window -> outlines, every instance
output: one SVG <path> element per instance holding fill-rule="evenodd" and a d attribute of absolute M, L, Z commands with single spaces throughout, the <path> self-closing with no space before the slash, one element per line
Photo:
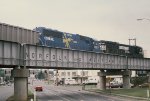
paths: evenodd
<path fill-rule="evenodd" d="M 72 76 L 76 76 L 76 72 L 72 72 Z"/>
<path fill-rule="evenodd" d="M 67 72 L 68 76 L 70 76 L 70 72 Z"/>
<path fill-rule="evenodd" d="M 67 73 L 63 72 L 62 71 L 61 76 L 66 76 L 66 74 Z"/>

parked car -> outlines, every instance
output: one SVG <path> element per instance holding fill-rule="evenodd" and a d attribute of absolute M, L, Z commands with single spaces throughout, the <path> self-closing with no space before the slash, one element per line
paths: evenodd
<path fill-rule="evenodd" d="M 107 83 L 106 86 L 106 87 L 113 88 L 123 88 L 123 83 L 109 83 L 111 84 Z M 134 85 L 130 83 L 130 87 L 133 88 L 134 86 Z"/>
<path fill-rule="evenodd" d="M 64 83 L 68 85 L 71 85 L 76 84 L 78 83 L 74 80 L 76 79 L 65 79 Z"/>
<path fill-rule="evenodd" d="M 6 83 L 5 82 L 1 82 L 0 85 L 5 85 Z"/>
<path fill-rule="evenodd" d="M 149 87 L 149 83 L 144 83 L 138 86 L 141 88 L 145 88 Z"/>
<path fill-rule="evenodd" d="M 110 88 L 122 88 L 123 86 L 123 84 L 121 83 L 110 83 Z"/>
<path fill-rule="evenodd" d="M 43 87 L 41 86 L 36 86 L 35 89 L 35 91 L 43 91 Z"/>

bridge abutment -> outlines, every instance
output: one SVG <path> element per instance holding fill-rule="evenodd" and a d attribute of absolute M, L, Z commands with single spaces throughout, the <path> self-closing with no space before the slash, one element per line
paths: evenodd
<path fill-rule="evenodd" d="M 27 101 L 28 93 L 28 84 L 29 70 L 27 69 L 13 69 L 12 72 L 12 74 L 14 78 L 14 101 Z"/>

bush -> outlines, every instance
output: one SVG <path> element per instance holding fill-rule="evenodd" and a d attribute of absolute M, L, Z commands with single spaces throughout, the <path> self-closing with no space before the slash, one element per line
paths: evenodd
<path fill-rule="evenodd" d="M 146 76 L 142 77 L 132 77 L 131 79 L 131 83 L 135 86 L 142 85 L 140 84 L 147 83 L 148 79 L 148 77 Z"/>

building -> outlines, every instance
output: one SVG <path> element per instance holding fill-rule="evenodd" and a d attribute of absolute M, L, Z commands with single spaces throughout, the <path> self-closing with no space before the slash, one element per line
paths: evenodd
<path fill-rule="evenodd" d="M 74 79 L 76 84 L 91 83 L 98 83 L 99 81 L 98 71 L 99 72 L 101 71 L 97 70 L 58 70 L 58 72 L 57 76 L 56 78 L 56 75 L 55 75 L 55 80 L 56 80 L 57 77 L 59 79 L 57 79 L 59 81 L 57 82 L 61 81 L 66 82 L 64 81 L 70 79 L 72 82 L 72 79 Z M 110 76 L 106 76 L 106 82 L 108 83 L 110 82 L 109 79 L 111 78 L 111 83 L 112 81 L 118 83 L 123 83 L 123 80 L 122 75 L 108 75 Z M 132 71 L 131 76 L 131 77 L 135 77 L 136 75 L 136 71 Z M 55 73 L 56 74 L 56 71 L 55 71 L 54 75 Z"/>
<path fill-rule="evenodd" d="M 65 81 L 65 79 L 74 79 L 76 83 L 76 84 L 80 84 L 85 83 L 88 79 L 90 77 L 97 76 L 97 74 L 98 70 L 58 70 L 58 72 L 57 77 L 56 76 L 55 74 L 55 79 L 56 77 L 57 79 L 58 77 L 58 81 Z M 56 74 L 56 72 L 54 73 Z"/>

